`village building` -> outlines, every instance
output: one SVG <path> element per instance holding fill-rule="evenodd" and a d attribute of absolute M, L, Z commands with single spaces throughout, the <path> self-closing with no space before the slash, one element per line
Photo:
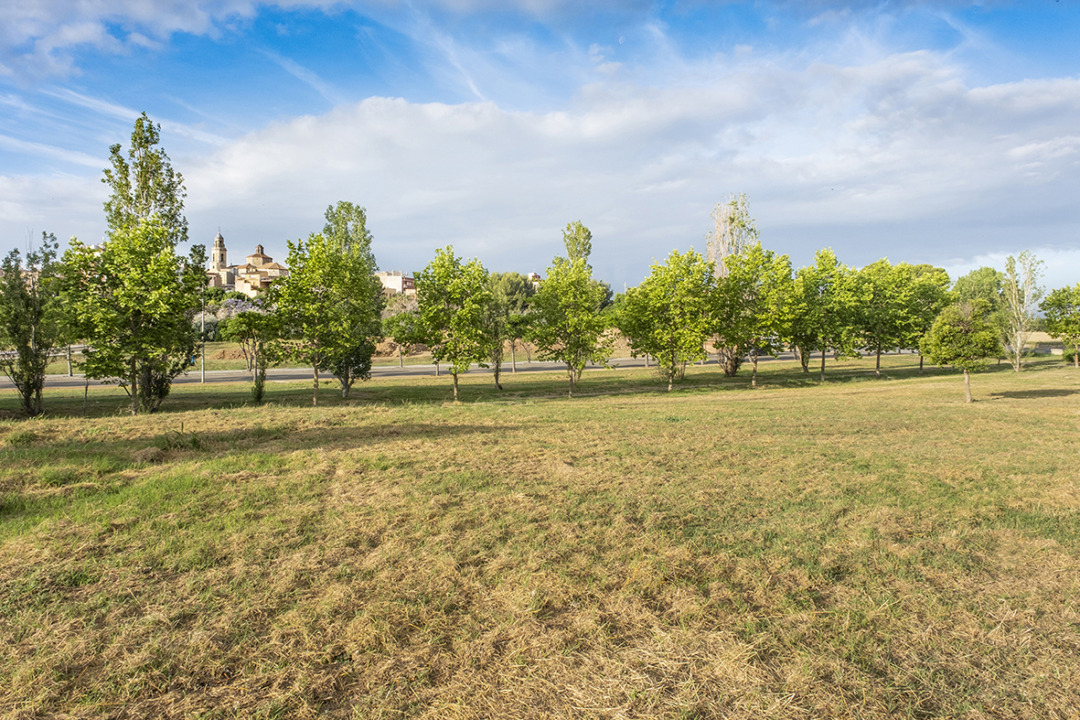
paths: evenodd
<path fill-rule="evenodd" d="M 219 232 L 215 238 L 211 254 L 210 268 L 207 272 L 209 287 L 218 287 L 228 290 L 235 290 L 253 298 L 277 279 L 289 275 L 288 268 L 274 261 L 272 257 L 266 255 L 261 244 L 256 246 L 255 252 L 247 256 L 244 265 L 228 265 L 227 252 L 223 236 Z"/>
<path fill-rule="evenodd" d="M 374 274 L 378 277 L 383 287 L 383 294 L 388 297 L 396 295 L 415 295 L 416 293 L 414 278 L 409 276 L 404 275 L 401 271 L 379 271 Z"/>

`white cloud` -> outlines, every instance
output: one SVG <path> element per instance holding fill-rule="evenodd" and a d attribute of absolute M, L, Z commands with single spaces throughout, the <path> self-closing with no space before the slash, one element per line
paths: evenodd
<path fill-rule="evenodd" d="M 593 229 L 597 269 L 618 283 L 636 281 L 673 247 L 702 246 L 711 204 L 732 191 L 748 191 L 765 242 L 802 263 L 818 248 L 832 244 L 846 262 L 861 265 L 883 255 L 899 260 L 937 263 L 990 251 L 1015 252 L 1050 236 L 1050 247 L 1075 242 L 1063 213 L 1071 209 L 1080 172 L 1074 157 L 1075 127 L 1068 119 L 1080 111 L 1080 80 L 1055 83 L 1053 98 L 1026 83 L 974 90 L 966 88 L 938 56 L 900 55 L 861 69 L 814 65 L 798 70 L 752 65 L 717 77 L 711 86 L 658 89 L 630 86 L 585 88 L 572 110 L 542 113 L 506 111 L 494 103 L 422 104 L 380 97 L 269 127 L 228 145 L 197 167 L 186 168 L 193 230 L 229 227 L 236 242 L 284 249 L 284 240 L 319 229 L 324 207 L 341 198 L 367 205 L 382 265 L 415 271 L 447 242 L 497 269 L 541 270 L 559 250 L 559 228 L 579 218 Z M 1015 110 L 1037 105 L 1050 113 Z M 1009 114 L 1024 112 L 1022 124 Z"/>
<path fill-rule="evenodd" d="M 834 246 L 845 263 L 862 265 L 879 257 L 960 267 L 963 259 L 1035 248 L 1060 254 L 1061 268 L 1076 268 L 1075 198 L 1080 185 L 1075 118 L 1080 116 L 1080 78 L 1049 79 L 974 87 L 950 55 L 930 52 L 890 53 L 865 32 L 845 33 L 843 52 L 772 55 L 757 49 L 688 60 L 658 22 L 625 31 L 644 58 L 625 62 L 624 47 L 567 45 L 557 57 L 525 36 L 507 36 L 487 55 L 430 25 L 405 5 L 388 4 L 414 42 L 429 48 L 445 79 L 479 101 L 445 105 L 379 97 L 339 106 L 325 114 L 282 121 L 229 141 L 195 127 L 162 121 L 165 144 L 186 180 L 193 241 L 209 242 L 220 225 L 234 255 L 245 253 L 257 242 L 281 257 L 287 240 L 320 229 L 324 207 L 342 198 L 367 206 L 382 267 L 416 271 L 443 245 L 453 243 L 460 254 L 479 257 L 491 268 L 541 271 L 561 248 L 559 230 L 577 218 L 593 228 L 596 270 L 617 285 L 636 282 L 674 247 L 703 246 L 711 205 L 731 192 L 747 192 L 765 243 L 805 264 L 819 247 Z M 88 43 L 107 48 L 158 40 L 175 31 L 210 33 L 230 18 L 252 16 L 256 3 L 228 0 L 198 4 L 125 1 L 62 14 L 60 3 L 42 1 L 15 16 L 14 25 L 35 23 L 31 51 L 63 63 L 65 43 Z M 0 234 L 19 237 L 28 225 L 91 237 L 101 231 L 103 188 L 93 179 L 0 177 Z M 103 117 L 133 121 L 134 109 L 64 89 L 52 96 Z M 527 103 L 548 77 L 543 70 L 519 79 L 525 65 L 542 67 L 578 89 L 568 102 Z M 523 2 L 537 17 L 577 11 L 568 1 Z M 442 0 L 443 11 L 462 13 L 500 5 L 492 0 Z M 289 61 L 296 76 L 333 100 L 334 89 L 306 68 Z M 170 138 L 174 133 L 194 140 L 181 167 Z M 119 17 L 125 31 L 106 37 L 93 26 Z M 51 216 L 73 225 L 69 231 L 47 222 Z M 89 193 L 94 202 L 71 200 L 75 192 Z M 46 142 L 30 152 L 61 152 Z M 858 61 L 837 61 L 845 52 Z"/>

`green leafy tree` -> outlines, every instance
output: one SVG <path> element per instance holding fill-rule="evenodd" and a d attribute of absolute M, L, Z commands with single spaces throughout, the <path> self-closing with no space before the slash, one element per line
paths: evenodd
<path fill-rule="evenodd" d="M 963 370 L 965 398 L 966 402 L 972 402 L 969 373 L 985 368 L 988 358 L 998 355 L 1001 351 L 999 336 L 991 318 L 992 312 L 990 305 L 985 300 L 977 299 L 973 301 L 965 301 L 948 306 L 942 311 L 920 343 L 920 350 L 933 364 L 954 366 Z"/>
<path fill-rule="evenodd" d="M 798 347 L 804 371 L 808 370 L 809 355 L 814 349 L 821 352 L 820 378 L 824 381 L 827 350 L 832 349 L 837 355 L 846 356 L 854 355 L 853 309 L 856 302 L 856 289 L 850 269 L 840 263 L 831 249 L 822 249 L 815 254 L 815 265 L 798 269 L 796 273 L 792 298 L 790 339 Z"/>
<path fill-rule="evenodd" d="M 58 292 L 60 273 L 56 260 L 58 245 L 54 235 L 43 233 L 40 246 L 27 252 L 24 260 L 18 249 L 11 251 L 2 262 L 0 282 L 0 366 L 19 392 L 22 412 L 29 417 L 39 415 L 43 408 L 42 391 L 51 351 L 64 342 L 64 326 Z"/>
<path fill-rule="evenodd" d="M 965 275 L 958 278 L 952 288 L 952 300 L 957 303 L 974 303 L 980 300 L 986 302 L 990 310 L 991 316 L 1001 310 L 1003 302 L 1002 298 L 1004 275 L 998 270 L 988 267 L 983 267 L 972 271 Z"/>
<path fill-rule="evenodd" d="M 156 215 L 159 223 L 165 229 L 168 239 L 174 248 L 188 239 L 188 223 L 182 212 L 186 195 L 182 175 L 174 171 L 165 150 L 156 146 L 160 143 L 160 126 L 153 123 L 144 112 L 136 121 L 127 153 L 123 152 L 121 144 L 113 144 L 110 149 L 110 168 L 105 169 L 102 182 L 110 188 L 110 195 L 105 204 L 107 226 L 110 234 L 135 225 Z"/>
<path fill-rule="evenodd" d="M 436 362 L 447 362 L 450 366 L 453 382 L 454 401 L 458 400 L 459 374 L 467 371 L 474 361 L 486 368 L 491 352 L 491 337 L 485 324 L 485 313 L 489 311 L 493 298 L 486 271 L 478 260 L 474 259 L 466 263 L 454 255 L 452 246 L 437 250 L 435 257 L 415 278 L 419 307 L 419 314 L 423 334 Z"/>
<path fill-rule="evenodd" d="M 1009 359 L 1015 371 L 1019 372 L 1023 368 L 1025 347 L 1035 324 L 1035 310 L 1043 292 L 1038 283 L 1043 263 L 1028 251 L 1024 251 L 1018 256 L 1009 256 L 1006 260 L 1006 269 L 1003 277 L 1002 290 L 1005 334 Z"/>
<path fill-rule="evenodd" d="M 947 300 L 948 275 L 944 270 L 927 265 L 915 266 L 904 263 L 892 265 L 884 258 L 855 272 L 852 277 L 856 342 L 875 353 L 875 374 L 881 376 L 881 355 L 886 350 L 917 347 L 920 338 L 927 331 Z"/>
<path fill-rule="evenodd" d="M 673 251 L 664 265 L 653 262 L 651 274 L 638 286 L 627 290 L 617 318 L 618 326 L 626 336 L 635 355 L 641 353 L 655 357 L 667 380 L 669 393 L 677 376 L 681 376 L 686 364 L 705 357 L 704 344 L 710 333 L 710 300 L 713 288 L 712 266 L 700 255 L 692 250 L 684 255 Z"/>
<path fill-rule="evenodd" d="M 64 257 L 65 273 L 62 299 L 72 320 L 73 334 L 87 341 L 82 368 L 88 378 L 116 379 L 130 396 L 132 414 L 156 411 L 170 392 L 172 381 L 193 362 L 198 332 L 190 319 L 200 307 L 200 294 L 205 285 L 205 251 L 201 245 L 194 247 L 187 259 L 175 253 L 174 234 L 153 215 L 150 219 L 114 230 L 101 248 L 88 247 L 74 238 Z"/>
<path fill-rule="evenodd" d="M 265 390 L 266 377 L 268 368 L 281 360 L 279 342 L 281 331 L 279 318 L 276 314 L 266 312 L 260 308 L 240 312 L 223 323 L 221 333 L 223 339 L 238 343 L 252 372 L 251 398 L 257 403 L 262 402 Z"/>
<path fill-rule="evenodd" d="M 342 202 L 327 210 L 324 231 L 288 244 L 290 274 L 271 286 L 268 301 L 279 312 L 285 335 L 292 339 L 285 343 L 285 353 L 313 367 L 313 405 L 317 405 L 320 372 L 325 370 L 335 374 L 340 384 L 342 397 L 347 399 L 355 380 L 370 378 L 371 360 L 381 335 L 382 285 L 374 275 L 376 268 L 365 223 L 364 210 L 349 203 Z"/>
<path fill-rule="evenodd" d="M 579 221 L 576 221 L 568 224 L 563 233 L 563 237 L 568 259 L 572 262 L 580 259 L 588 263 L 592 249 L 592 235 L 590 230 Z"/>
<path fill-rule="evenodd" d="M 1047 332 L 1053 337 L 1059 339 L 1067 346 L 1072 348 L 1074 362 L 1076 367 L 1080 369 L 1080 282 L 1073 286 L 1054 290 L 1040 303 L 1040 307 L 1044 313 Z"/>
<path fill-rule="evenodd" d="M 427 337 L 417 308 L 411 308 L 389 315 L 383 319 L 383 335 L 392 338 L 398 348 L 399 360 L 399 366 L 403 366 L 403 356 L 419 345 L 426 345 Z"/>
<path fill-rule="evenodd" d="M 751 387 L 757 387 L 758 359 L 761 352 L 776 357 L 783 348 L 783 341 L 789 333 L 793 285 L 790 261 L 786 255 L 777 256 L 772 251 L 763 249 L 759 241 L 727 259 L 727 275 L 718 281 L 714 297 L 713 321 L 719 335 L 729 347 L 745 348 L 752 360 Z"/>
<path fill-rule="evenodd" d="M 495 302 L 494 308 L 498 308 L 501 314 L 498 330 L 504 341 L 497 346 L 493 346 L 493 355 L 492 360 L 496 375 L 496 384 L 498 385 L 498 368 L 502 358 L 503 344 L 509 343 L 512 362 L 512 372 L 516 372 L 516 352 L 517 346 L 527 334 L 529 321 L 528 315 L 531 299 L 535 293 L 533 282 L 525 275 L 515 272 L 491 273 L 491 287 Z M 497 361 L 494 354 L 498 355 Z"/>
<path fill-rule="evenodd" d="M 605 364 L 611 353 L 611 339 L 606 336 L 607 322 L 600 312 L 606 293 L 605 288 L 593 279 L 587 256 L 571 260 L 561 257 L 555 257 L 532 302 L 533 318 L 529 336 L 542 359 L 560 361 L 566 365 L 569 382 L 569 393 L 571 397 L 585 367 L 590 362 Z"/>
<path fill-rule="evenodd" d="M 910 303 L 906 311 L 909 318 L 899 347 L 918 351 L 920 340 L 929 330 L 937 316 L 949 302 L 949 289 L 951 282 L 948 274 L 944 269 L 925 264 L 911 266 L 914 280 L 912 291 L 909 296 Z M 920 352 L 920 372 L 922 372 L 924 357 Z"/>

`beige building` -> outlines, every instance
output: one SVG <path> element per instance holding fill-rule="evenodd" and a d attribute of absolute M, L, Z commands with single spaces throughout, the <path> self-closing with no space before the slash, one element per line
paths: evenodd
<path fill-rule="evenodd" d="M 215 238 L 211 254 L 210 268 L 207 273 L 209 286 L 242 292 L 250 297 L 254 297 L 278 278 L 287 276 L 289 272 L 287 267 L 273 261 L 273 258 L 265 254 L 263 246 L 257 245 L 254 253 L 247 255 L 244 265 L 227 265 L 227 250 L 220 231 Z"/>
<path fill-rule="evenodd" d="M 414 278 L 405 275 L 399 271 L 379 271 L 374 274 L 378 277 L 383 287 L 383 292 L 387 297 L 401 294 L 406 295 L 416 295 Z"/>

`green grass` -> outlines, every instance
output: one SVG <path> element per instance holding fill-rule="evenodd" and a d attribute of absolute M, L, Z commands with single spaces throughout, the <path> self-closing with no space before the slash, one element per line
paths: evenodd
<path fill-rule="evenodd" d="M 246 384 L 175 388 L 159 415 L 129 418 L 122 390 L 94 389 L 83 418 L 82 391 L 46 393 L 47 418 L 0 422 L 0 715 L 98 717 L 443 717 L 748 718 L 863 717 L 1068 718 L 1080 703 L 1080 503 L 1079 373 L 1057 362 L 1039 362 L 1023 373 L 995 369 L 972 377 L 976 404 L 964 404 L 960 376 L 938 370 L 921 376 L 908 358 L 891 358 L 880 381 L 867 360 L 831 364 L 824 385 L 787 363 L 763 364 L 760 390 L 750 391 L 748 375 L 723 379 L 714 367 L 694 368 L 671 395 L 654 372 L 589 370 L 571 401 L 561 374 L 505 374 L 502 394 L 482 374 L 464 376 L 461 404 L 452 404 L 449 377 L 372 381 L 343 402 L 330 384 L 312 409 L 309 383 L 271 384 L 264 407 L 248 404 Z M 0 411 L 13 416 L 16 398 L 4 391 Z"/>

